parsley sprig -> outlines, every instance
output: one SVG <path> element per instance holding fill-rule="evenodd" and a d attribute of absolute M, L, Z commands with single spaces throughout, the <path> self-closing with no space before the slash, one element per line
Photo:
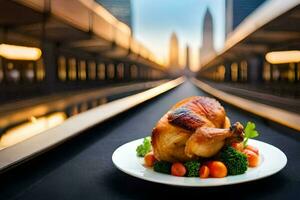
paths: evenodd
<path fill-rule="evenodd" d="M 138 156 L 140 157 L 144 157 L 146 154 L 150 152 L 152 148 L 151 147 L 151 139 L 150 137 L 146 137 L 145 139 L 144 137 L 143 143 L 137 147 L 136 151 L 137 155 Z"/>
<path fill-rule="evenodd" d="M 246 148 L 249 137 L 250 138 L 254 138 L 258 136 L 259 136 L 259 132 L 256 130 L 256 126 L 255 123 L 251 122 L 248 122 L 244 130 L 245 134 L 244 140 L 243 143 Z"/>

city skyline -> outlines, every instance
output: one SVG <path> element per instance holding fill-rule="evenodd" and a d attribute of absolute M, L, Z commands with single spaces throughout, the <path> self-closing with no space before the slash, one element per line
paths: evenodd
<path fill-rule="evenodd" d="M 198 59 L 199 55 L 199 49 L 202 44 L 202 39 L 201 37 L 202 33 L 203 21 L 206 9 L 210 8 L 214 22 L 214 46 L 216 50 L 222 49 L 224 43 L 225 33 L 225 4 L 224 0 L 217 0 L 213 2 L 206 0 L 195 0 L 179 1 L 175 2 L 170 0 L 166 0 L 162 2 L 157 0 L 150 1 L 140 0 L 132 0 L 133 24 L 133 28 L 134 36 L 158 56 L 164 60 L 167 65 L 169 58 L 169 42 L 172 32 L 176 32 L 179 43 L 179 53 L 180 51 L 179 62 L 180 66 L 185 66 L 185 49 L 186 45 L 190 45 L 191 69 L 195 71 L 198 69 L 199 63 Z"/>

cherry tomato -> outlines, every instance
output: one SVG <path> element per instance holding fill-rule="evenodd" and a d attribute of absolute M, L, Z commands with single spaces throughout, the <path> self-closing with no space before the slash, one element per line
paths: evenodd
<path fill-rule="evenodd" d="M 152 167 L 157 160 L 156 159 L 154 156 L 153 152 L 151 152 L 147 153 L 144 157 L 144 162 L 145 166 L 150 167 Z"/>
<path fill-rule="evenodd" d="M 254 167 L 258 166 L 259 162 L 259 156 L 257 154 L 250 150 L 246 149 L 245 148 L 243 152 L 247 157 L 249 167 Z"/>
<path fill-rule="evenodd" d="M 231 144 L 232 147 L 238 151 L 242 152 L 244 148 L 244 146 L 242 142 L 238 143 L 239 142 L 235 142 Z"/>
<path fill-rule="evenodd" d="M 227 176 L 227 168 L 224 163 L 223 163 L 220 161 L 211 161 L 213 162 L 209 163 L 208 167 L 209 167 L 210 176 L 214 178 L 222 178 L 226 176 Z"/>
<path fill-rule="evenodd" d="M 178 163 L 173 163 L 171 169 L 171 174 L 175 176 L 180 176 L 180 177 L 185 175 L 186 174 L 186 170 L 185 166 L 181 163 L 177 162 Z"/>
<path fill-rule="evenodd" d="M 259 155 L 259 151 L 258 148 L 255 147 L 251 145 L 248 145 L 244 148 L 250 150 L 257 154 L 258 155 Z"/>
<path fill-rule="evenodd" d="M 210 173 L 210 171 L 208 167 L 209 166 L 203 165 L 202 165 L 199 170 L 199 174 L 200 178 L 208 178 Z"/>

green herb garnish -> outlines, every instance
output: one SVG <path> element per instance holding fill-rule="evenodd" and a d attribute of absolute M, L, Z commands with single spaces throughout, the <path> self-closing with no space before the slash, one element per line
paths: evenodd
<path fill-rule="evenodd" d="M 259 132 L 256 130 L 256 126 L 255 123 L 251 122 L 248 122 L 244 130 L 245 134 L 243 143 L 245 148 L 247 145 L 248 139 L 250 138 L 254 138 L 258 136 L 259 136 Z"/>
<path fill-rule="evenodd" d="M 164 161 L 159 161 L 155 162 L 155 163 L 153 167 L 154 171 L 161 173 L 167 174 L 171 174 L 171 169 L 172 163 Z"/>
<path fill-rule="evenodd" d="M 200 162 L 196 160 L 192 160 L 194 161 L 189 161 L 184 164 L 185 168 L 186 166 L 187 172 L 187 176 L 190 177 L 199 177 Z"/>
<path fill-rule="evenodd" d="M 145 139 L 144 137 L 143 144 L 139 145 L 136 149 L 137 156 L 142 157 L 143 157 L 148 153 L 151 151 L 151 141 L 150 137 L 146 137 Z"/>

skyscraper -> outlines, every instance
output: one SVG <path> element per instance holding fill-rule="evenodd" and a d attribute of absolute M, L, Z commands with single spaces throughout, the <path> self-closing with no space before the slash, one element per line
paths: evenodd
<path fill-rule="evenodd" d="M 178 39 L 176 35 L 177 34 L 173 32 L 171 36 L 170 42 L 169 57 L 169 66 L 172 68 L 177 68 L 179 65 L 179 48 Z"/>
<path fill-rule="evenodd" d="M 186 69 L 190 70 L 190 49 L 188 45 L 186 47 L 186 64 L 185 65 Z"/>
<path fill-rule="evenodd" d="M 203 26 L 202 45 L 200 49 L 200 62 L 207 56 L 213 53 L 215 53 L 215 51 L 213 43 L 213 19 L 211 13 L 209 9 L 207 9 L 204 18 Z"/>
<path fill-rule="evenodd" d="M 186 55 L 186 61 L 184 71 L 185 76 L 190 77 L 192 76 L 191 68 L 190 63 L 191 65 L 190 60 L 190 48 L 187 44 L 186 48 L 186 52 L 185 57 Z"/>
<path fill-rule="evenodd" d="M 257 8 L 267 0 L 225 0 L 226 17 L 225 24 L 225 28 L 226 38 L 245 18 L 249 15 Z"/>
<path fill-rule="evenodd" d="M 113 15 L 118 19 L 126 24 L 131 28 L 132 28 L 132 17 L 131 4 L 131 0 L 94 0 L 97 2 L 107 9 Z"/>

